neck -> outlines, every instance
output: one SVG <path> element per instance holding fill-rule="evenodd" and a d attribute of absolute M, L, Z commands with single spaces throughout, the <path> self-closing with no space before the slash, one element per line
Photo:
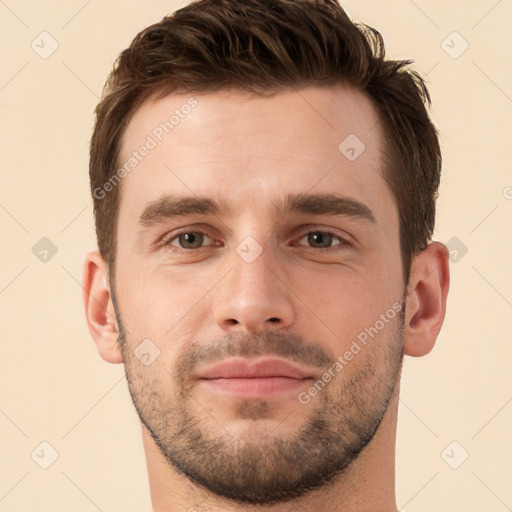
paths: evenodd
<path fill-rule="evenodd" d="M 325 512 L 397 512 L 395 497 L 395 444 L 399 386 L 397 387 L 384 417 L 373 439 L 343 475 L 321 488 L 293 501 L 270 505 L 243 505 L 217 496 L 198 486 L 176 470 L 173 466 L 168 463 L 146 428 L 142 424 L 142 433 L 148 471 L 153 512 L 233 512 L 242 510 L 254 512 L 287 512 L 294 510 L 302 512 L 321 510 Z"/>

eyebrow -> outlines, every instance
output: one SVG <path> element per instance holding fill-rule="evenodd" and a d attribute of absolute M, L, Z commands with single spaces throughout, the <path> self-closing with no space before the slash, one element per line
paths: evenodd
<path fill-rule="evenodd" d="M 218 215 L 222 211 L 229 214 L 232 211 L 223 203 L 221 204 L 213 199 L 194 196 L 179 196 L 165 195 L 160 198 L 147 204 L 139 218 L 139 222 L 142 226 L 149 227 L 166 219 L 176 217 L 195 214 L 204 215 Z"/>
<path fill-rule="evenodd" d="M 334 194 L 290 194 L 283 200 L 274 201 L 273 209 L 276 214 L 281 217 L 294 212 L 318 215 L 336 215 L 354 218 L 376 224 L 376 219 L 370 208 L 363 203 L 348 197 L 341 196 Z M 139 224 L 145 227 L 149 227 L 170 218 L 189 215 L 233 215 L 234 211 L 224 201 L 220 202 L 213 199 L 195 196 L 181 196 L 165 195 L 147 204 L 139 218 Z"/>
<path fill-rule="evenodd" d="M 277 201 L 274 205 L 276 212 L 282 216 L 292 212 L 297 212 L 321 215 L 337 215 L 355 218 L 376 224 L 376 219 L 373 213 L 369 207 L 363 203 L 354 199 L 334 194 L 298 194 L 296 195 L 288 195 L 283 203 Z"/>

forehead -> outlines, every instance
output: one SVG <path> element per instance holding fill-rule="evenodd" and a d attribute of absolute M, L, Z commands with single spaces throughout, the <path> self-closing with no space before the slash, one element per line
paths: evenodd
<path fill-rule="evenodd" d="M 119 167 L 125 166 L 120 205 L 120 215 L 140 213 L 146 204 L 164 194 L 213 196 L 239 210 L 250 206 L 263 210 L 265 197 L 274 202 L 279 195 L 306 193 L 312 191 L 320 193 L 338 193 L 371 203 L 382 203 L 384 195 L 392 210 L 393 201 L 383 178 L 383 145 L 381 127 L 376 109 L 366 95 L 344 85 L 283 91 L 271 96 L 263 97 L 237 91 L 222 91 L 204 94 L 171 94 L 161 99 L 149 98 L 137 110 L 127 126 L 121 145 Z M 386 204 L 376 204 L 377 208 L 385 209 Z"/>

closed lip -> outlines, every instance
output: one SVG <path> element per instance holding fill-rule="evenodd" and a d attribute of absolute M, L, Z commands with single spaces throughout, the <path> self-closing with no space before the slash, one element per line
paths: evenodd
<path fill-rule="evenodd" d="M 196 379 L 217 379 L 221 378 L 228 379 L 241 379 L 283 377 L 301 380 L 303 379 L 314 378 L 312 373 L 284 360 L 275 358 L 267 358 L 255 360 L 250 360 L 242 358 L 232 358 L 234 359 L 225 360 L 196 373 Z"/>

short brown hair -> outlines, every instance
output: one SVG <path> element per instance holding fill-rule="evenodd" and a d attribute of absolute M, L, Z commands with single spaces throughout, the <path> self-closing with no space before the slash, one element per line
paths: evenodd
<path fill-rule="evenodd" d="M 119 187 L 115 187 L 102 198 L 96 193 L 116 172 L 123 133 L 134 112 L 151 95 L 164 96 L 173 92 L 208 92 L 231 89 L 262 95 L 281 90 L 346 83 L 365 94 L 373 101 L 383 125 L 386 151 L 384 176 L 395 198 L 399 214 L 400 244 L 404 277 L 407 284 L 413 257 L 429 243 L 434 229 L 435 205 L 440 178 L 441 156 L 437 131 L 429 117 L 426 107 L 432 101 L 424 81 L 410 66 L 412 60 L 386 60 L 383 38 L 378 31 L 364 24 L 352 22 L 336 0 L 199 0 L 165 17 L 159 22 L 142 30 L 119 56 L 106 82 L 102 99 L 96 108 L 96 119 L 90 147 L 90 180 L 99 250 L 112 275 L 115 261 Z"/>

